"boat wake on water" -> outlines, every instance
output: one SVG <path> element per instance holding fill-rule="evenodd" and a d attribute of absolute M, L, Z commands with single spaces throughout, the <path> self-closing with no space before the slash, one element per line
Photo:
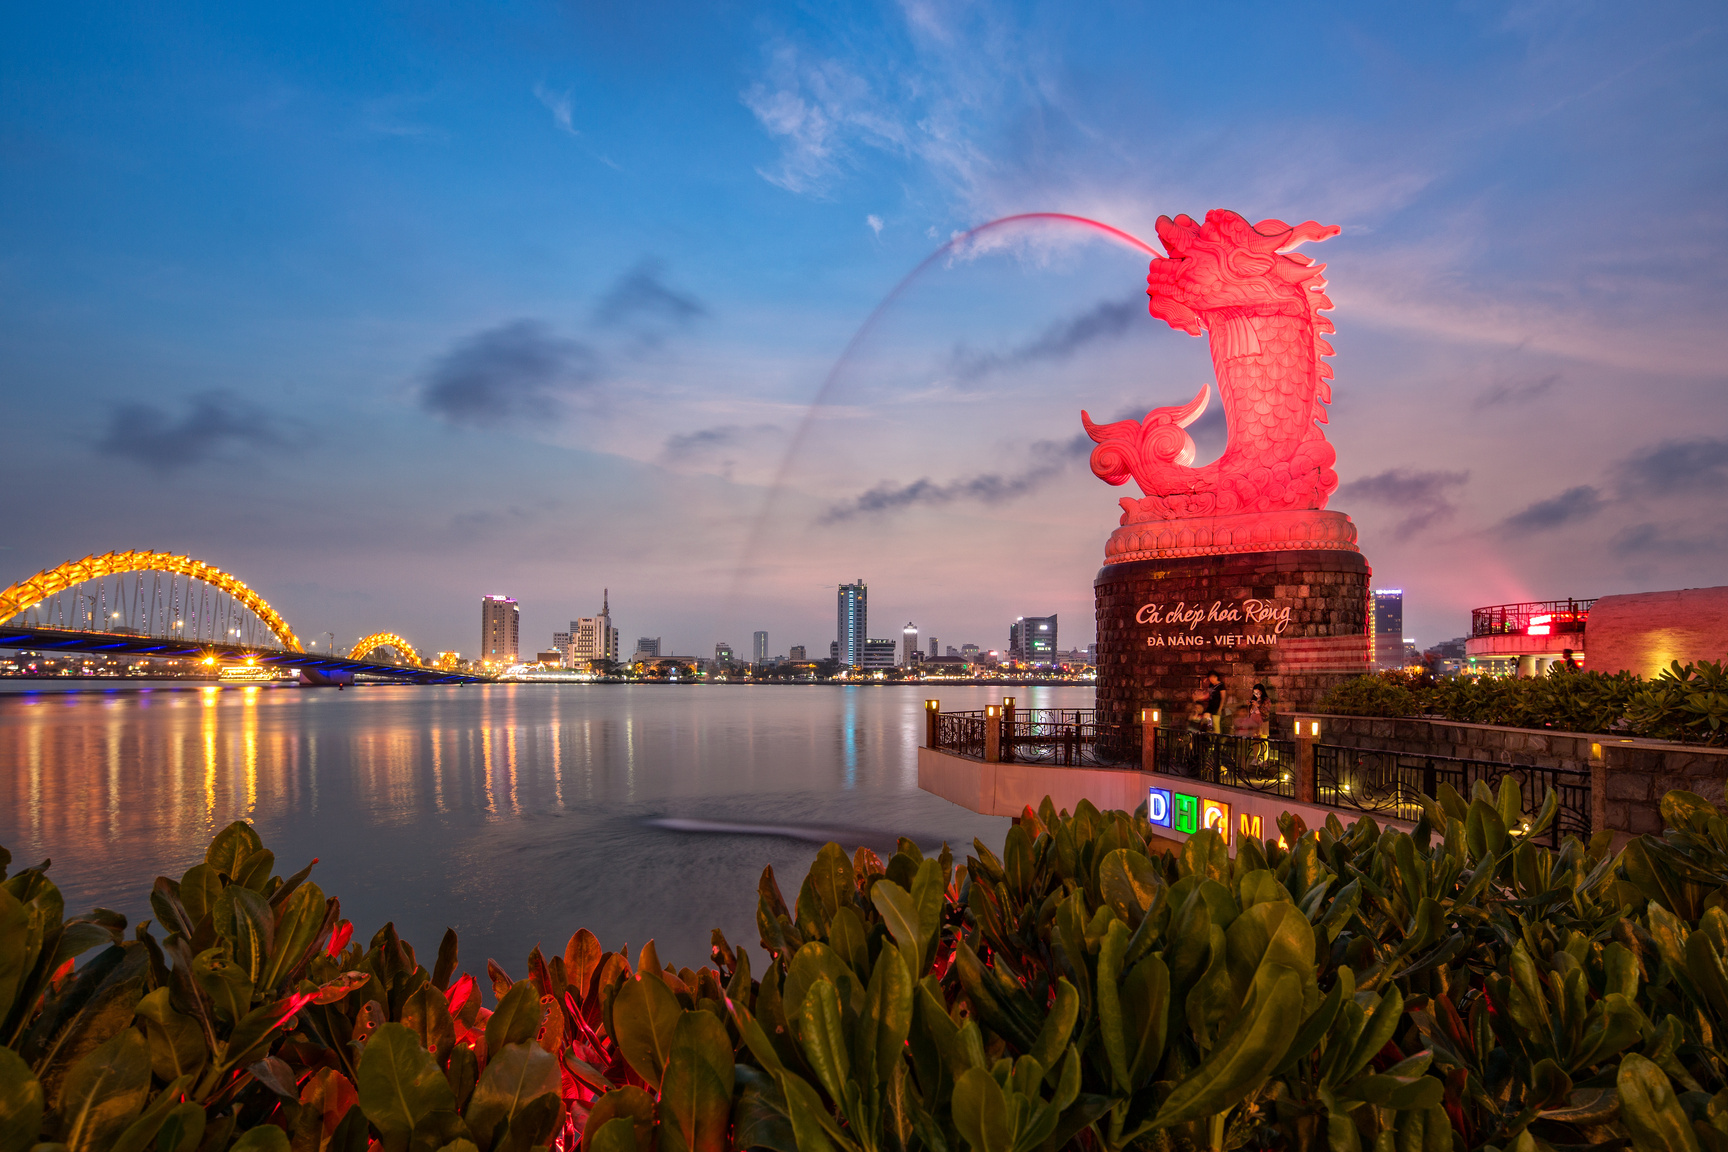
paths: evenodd
<path fill-rule="evenodd" d="M 844 846 L 892 846 L 896 839 L 893 835 L 873 829 L 787 824 L 757 824 L 665 817 L 644 821 L 650 826 L 676 832 L 704 834 L 741 835 L 782 838 L 818 844 L 836 842 Z"/>

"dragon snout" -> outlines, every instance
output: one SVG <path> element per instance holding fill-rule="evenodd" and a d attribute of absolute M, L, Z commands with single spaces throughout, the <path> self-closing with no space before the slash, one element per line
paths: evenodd
<path fill-rule="evenodd" d="M 1161 295 L 1154 289 L 1148 292 L 1150 300 L 1149 309 L 1151 315 L 1168 323 L 1171 327 L 1187 331 L 1191 335 L 1198 336 L 1202 334 L 1203 324 L 1198 314 L 1192 309 L 1169 296 Z"/>

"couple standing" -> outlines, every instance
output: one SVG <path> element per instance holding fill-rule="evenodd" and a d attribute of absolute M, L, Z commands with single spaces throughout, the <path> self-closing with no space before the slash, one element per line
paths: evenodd
<path fill-rule="evenodd" d="M 1205 675 L 1202 687 L 1195 691 L 1189 717 L 1190 726 L 1218 733 L 1224 731 L 1224 718 L 1227 699 L 1223 675 L 1215 669 Z M 1233 726 L 1236 735 L 1268 738 L 1272 705 L 1267 687 L 1262 683 L 1255 683 L 1246 703 L 1234 711 Z"/>

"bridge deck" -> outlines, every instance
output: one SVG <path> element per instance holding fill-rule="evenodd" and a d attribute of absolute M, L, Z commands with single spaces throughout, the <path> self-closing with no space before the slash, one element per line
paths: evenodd
<path fill-rule="evenodd" d="M 0 648 L 28 649 L 49 652 L 80 652 L 161 657 L 200 658 L 211 655 L 235 663 L 251 658 L 260 664 L 307 671 L 315 674 L 346 673 L 383 677 L 424 684 L 483 683 L 491 678 L 424 667 L 412 667 L 313 653 L 299 653 L 273 649 L 125 633 L 27 628 L 0 625 Z"/>

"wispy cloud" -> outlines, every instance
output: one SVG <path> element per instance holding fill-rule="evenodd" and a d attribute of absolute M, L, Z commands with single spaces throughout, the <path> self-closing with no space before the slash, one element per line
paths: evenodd
<path fill-rule="evenodd" d="M 1032 493 L 1057 477 L 1091 449 L 1091 442 L 1084 434 L 1067 441 L 1040 440 L 1028 446 L 1029 466 L 1015 473 L 985 473 L 943 482 L 922 478 L 901 486 L 886 481 L 851 499 L 831 505 L 821 516 L 821 523 L 830 524 L 874 514 L 885 514 L 922 506 L 938 506 L 968 501 L 994 505 Z"/>
<path fill-rule="evenodd" d="M 1544 396 L 1563 380 L 1561 373 L 1550 373 L 1536 378 L 1494 384 L 1482 391 L 1473 402 L 1473 407 L 1478 410 L 1533 400 Z"/>
<path fill-rule="evenodd" d="M 602 325 L 617 326 L 637 320 L 658 321 L 684 325 L 708 314 L 707 306 L 694 295 L 671 287 L 664 278 L 664 267 L 658 260 L 644 260 L 618 279 L 598 302 L 594 312 L 594 319 Z"/>
<path fill-rule="evenodd" d="M 1341 500 L 1359 500 L 1381 505 L 1395 511 L 1397 516 L 1392 532 L 1395 539 L 1402 541 L 1453 516 L 1457 510 L 1451 494 L 1466 482 L 1470 473 L 1466 471 L 1419 471 L 1399 468 L 1351 481 L 1338 490 L 1337 497 Z"/>
<path fill-rule="evenodd" d="M 583 134 L 573 126 L 572 91 L 568 89 L 562 92 L 553 91 L 541 82 L 537 82 L 533 89 L 534 95 L 550 112 L 557 127 L 562 131 L 573 137 L 579 137 Z"/>
<path fill-rule="evenodd" d="M 135 402 L 117 405 L 110 414 L 106 431 L 94 445 L 103 454 L 132 461 L 161 474 L 172 473 L 211 460 L 289 449 L 304 442 L 302 429 L 249 402 L 225 391 L 211 391 L 188 397 L 178 417 L 155 405 Z"/>
<path fill-rule="evenodd" d="M 672 459 L 719 449 L 735 447 L 745 442 L 780 433 L 779 425 L 762 423 L 753 425 L 730 424 L 714 426 L 668 436 L 664 444 L 663 457 Z"/>
<path fill-rule="evenodd" d="M 567 404 L 578 399 L 596 400 L 601 364 L 600 356 L 586 344 L 557 335 L 543 322 L 521 318 L 462 339 L 435 363 L 423 381 L 419 399 L 423 409 L 455 425 L 494 426 L 520 420 L 545 420 L 560 416 Z"/>

